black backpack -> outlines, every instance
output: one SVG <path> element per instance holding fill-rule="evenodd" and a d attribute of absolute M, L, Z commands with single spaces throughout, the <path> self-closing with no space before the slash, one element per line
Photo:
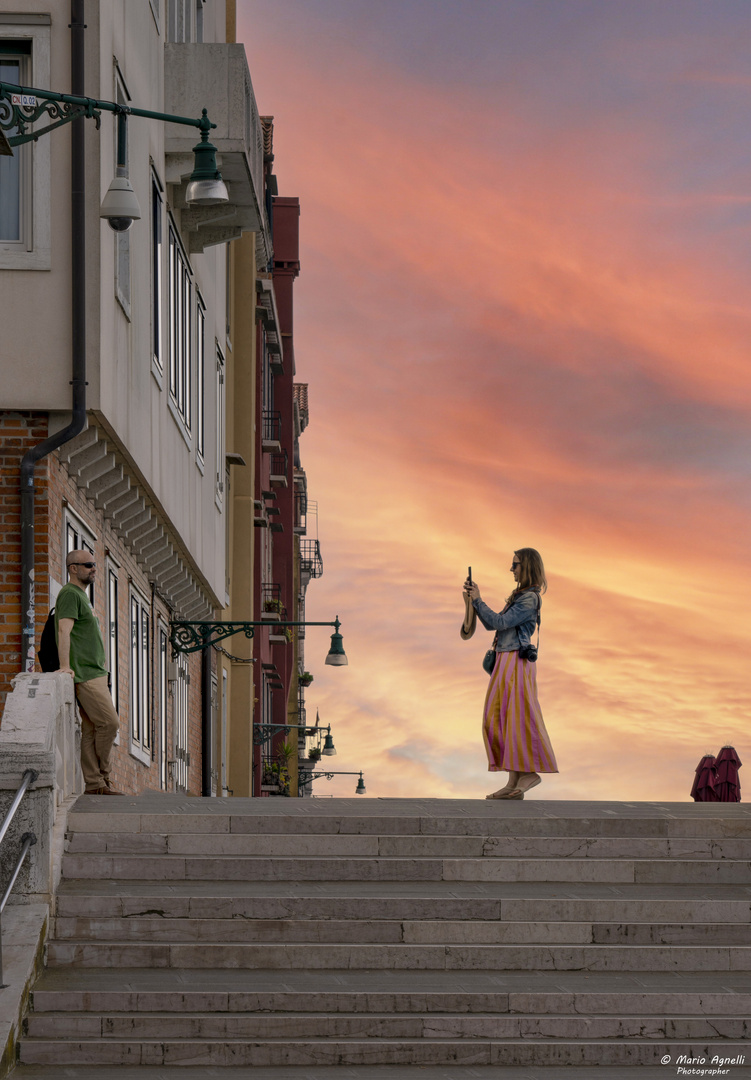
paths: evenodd
<path fill-rule="evenodd" d="M 53 607 L 49 614 L 43 629 L 37 654 L 38 660 L 43 672 L 50 672 L 57 671 L 60 666 L 55 627 L 55 608 Z"/>

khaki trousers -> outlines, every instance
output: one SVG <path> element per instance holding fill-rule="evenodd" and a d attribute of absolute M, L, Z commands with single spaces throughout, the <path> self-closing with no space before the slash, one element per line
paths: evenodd
<path fill-rule="evenodd" d="M 88 681 L 76 684 L 75 688 L 82 719 L 81 762 L 86 791 L 95 790 L 106 785 L 110 773 L 112 748 L 119 729 L 119 718 L 114 706 L 108 687 L 108 681 L 106 675 Z"/>

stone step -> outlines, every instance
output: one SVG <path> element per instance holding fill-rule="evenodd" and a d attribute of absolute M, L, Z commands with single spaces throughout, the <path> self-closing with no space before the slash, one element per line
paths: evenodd
<path fill-rule="evenodd" d="M 751 945 L 751 923 L 699 923 L 657 924 L 649 922 L 624 923 L 507 921 L 503 920 L 339 920 L 334 917 L 325 920 L 173 918 L 143 916 L 127 918 L 67 918 L 58 916 L 54 923 L 54 937 L 59 941 L 78 940 L 156 943 L 223 943 L 281 942 L 316 944 L 398 943 L 411 944 L 536 944 L 713 945 Z"/>
<path fill-rule="evenodd" d="M 28 1038 L 71 1041 L 99 1039 L 150 1041 L 156 1040 L 285 1039 L 295 1040 L 362 1039 L 514 1039 L 525 1038 L 570 1039 L 748 1039 L 751 1035 L 751 1019 L 739 1016 L 686 1017 L 682 1016 L 576 1016 L 471 1014 L 463 1015 L 434 1013 L 428 1016 L 369 1013 L 364 1015 L 352 1014 L 297 1013 L 282 1015 L 251 1015 L 151 1013 L 87 1014 L 66 1012 L 59 1014 L 30 1014 L 25 1025 Z"/>
<path fill-rule="evenodd" d="M 204 1067 L 191 1073 L 180 1066 L 109 1066 L 105 1080 L 183 1080 L 195 1076 L 197 1080 L 333 1080 L 338 1074 L 344 1080 L 415 1080 L 414 1072 L 409 1065 L 348 1066 L 345 1073 L 334 1074 L 329 1066 L 254 1067 L 228 1066 L 220 1070 Z M 635 1080 L 633 1068 L 628 1066 L 578 1066 L 575 1076 L 566 1066 L 438 1066 L 422 1065 L 419 1080 Z M 58 1065 L 20 1065 L 13 1075 L 13 1080 L 104 1080 L 99 1066 L 66 1066 L 62 1073 Z M 654 1067 L 641 1065 L 637 1080 L 666 1080 L 666 1068 L 659 1064 Z M 736 1065 L 726 1072 L 733 1080 L 751 1080 L 751 1069 Z M 676 1075 L 675 1066 L 668 1074 L 671 1078 Z"/>
<path fill-rule="evenodd" d="M 470 969 L 461 972 L 420 970 L 227 969 L 209 970 L 133 968 L 114 974 L 110 968 L 53 967 L 46 969 L 33 991 L 36 1011 L 54 1009 L 118 1011 L 255 1012 L 398 1012 L 487 1013 L 641 1015 L 749 1015 L 751 999 L 751 972 L 670 972 L 502 971 Z"/>
<path fill-rule="evenodd" d="M 399 804 L 387 812 L 385 799 L 370 815 L 362 811 L 367 808 L 362 801 L 360 812 L 348 814 L 317 807 L 301 811 L 294 807 L 268 810 L 239 804 L 253 800 L 222 801 L 212 810 L 192 800 L 171 812 L 160 811 L 166 797 L 152 801 L 152 812 L 144 812 L 143 796 L 126 804 L 101 803 L 100 811 L 87 799 L 88 809 L 79 803 L 67 818 L 69 832 L 231 833 L 317 835 L 345 834 L 506 836 L 667 837 L 751 838 L 751 817 L 743 804 L 666 805 L 653 808 L 647 803 L 630 808 L 620 804 L 593 803 L 583 804 L 537 801 L 520 804 L 489 805 L 483 800 L 466 800 L 461 807 L 450 800 L 437 800 L 422 813 L 406 805 L 411 800 L 397 800 Z"/>
<path fill-rule="evenodd" d="M 512 1039 L 447 1039 L 311 1040 L 301 1041 L 193 1040 L 140 1042 L 112 1039 L 67 1040 L 25 1039 L 20 1044 L 20 1062 L 26 1064 L 74 1064 L 110 1065 L 251 1066 L 329 1066 L 406 1064 L 410 1066 L 459 1064 L 508 1066 L 587 1065 L 602 1067 L 608 1065 L 653 1066 L 666 1056 L 675 1062 L 680 1056 L 710 1059 L 715 1057 L 744 1064 L 750 1050 L 747 1042 L 724 1039 L 691 1041 L 630 1038 L 625 1041 Z"/>
<path fill-rule="evenodd" d="M 470 969 L 540 971 L 751 971 L 751 948 L 742 946 L 578 945 L 514 945 L 300 944 L 137 943 L 51 940 L 48 945 L 48 966 L 76 965 L 80 967 L 155 968 L 331 969 L 463 970 Z"/>
<path fill-rule="evenodd" d="M 418 859 L 374 857 L 370 859 L 350 858 L 269 858 L 258 856 L 210 856 L 65 854 L 62 865 L 64 877 L 170 881 L 177 880 L 256 880 L 310 881 L 369 880 L 394 881 L 415 880 L 498 881 L 533 881 L 641 883 L 751 884 L 751 862 L 739 860 L 708 860 L 560 859 Z"/>
<path fill-rule="evenodd" d="M 238 856 L 319 857 L 448 858 L 452 859 L 483 858 L 650 859 L 751 860 L 751 838 L 729 838 L 589 837 L 585 836 L 555 837 L 498 836 L 485 834 L 450 836 L 356 834 L 336 835 L 294 834 L 206 833 L 171 832 L 168 824 L 165 832 L 69 832 L 67 846 L 70 853 Z"/>
<path fill-rule="evenodd" d="M 119 799 L 82 798 L 71 813 L 47 969 L 36 987 L 16 1080 L 121 1080 L 167 1080 L 178 1075 L 256 1080 L 401 1080 L 419 1069 L 424 1080 L 569 1080 L 572 1076 L 602 1080 L 618 1074 L 666 1080 L 661 1058 L 698 1057 L 741 1057 L 751 1041 L 751 812 L 739 804 L 597 804 L 428 800 L 227 800 L 148 796 Z M 733 1064 L 731 1080 L 741 1080 L 744 1066 Z"/>
<path fill-rule="evenodd" d="M 640 1014 L 652 1018 L 666 1016 L 747 1018 L 751 1013 L 751 993 L 703 992 L 612 992 L 607 993 L 565 992 L 472 993 L 462 992 L 445 993 L 416 990 L 410 993 L 362 992 L 279 992 L 237 992 L 177 989 L 156 991 L 98 990 L 35 990 L 33 994 L 33 1015 L 37 1017 L 47 1013 L 94 1013 L 100 1015 L 151 1013 L 170 1014 L 222 1013 L 267 1014 L 332 1012 L 338 1015 L 352 1013 L 407 1014 L 520 1014 L 554 1016 L 623 1016 Z"/>
<path fill-rule="evenodd" d="M 189 889 L 184 895 L 168 892 L 151 891 L 134 895 L 104 895 L 93 891 L 101 883 L 91 883 L 92 892 L 59 893 L 55 902 L 58 918 L 161 918 L 300 920 L 330 919 L 345 920 L 391 919 L 436 920 L 572 921 L 677 923 L 682 922 L 713 922 L 751 925 L 751 892 L 745 900 L 695 899 L 629 899 L 534 897 L 532 886 L 527 890 L 530 895 L 518 898 L 463 896 L 406 897 L 396 884 L 390 896 L 341 896 L 333 885 L 326 896 L 236 896 L 218 882 L 211 895 L 197 896 Z"/>

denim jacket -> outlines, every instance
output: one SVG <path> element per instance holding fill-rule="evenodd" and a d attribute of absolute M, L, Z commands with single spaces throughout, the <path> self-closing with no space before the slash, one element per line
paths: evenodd
<path fill-rule="evenodd" d="M 521 645 L 527 645 L 535 631 L 540 594 L 534 589 L 529 589 L 520 595 L 505 613 L 495 613 L 480 599 L 472 601 L 479 620 L 486 629 L 498 631 L 498 638 L 495 646 L 496 652 L 517 651 Z"/>

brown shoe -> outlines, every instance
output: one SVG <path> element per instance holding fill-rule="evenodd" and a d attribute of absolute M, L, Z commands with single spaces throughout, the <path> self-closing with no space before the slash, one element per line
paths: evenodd
<path fill-rule="evenodd" d="M 106 795 L 123 796 L 126 794 L 110 786 L 107 785 L 85 792 L 85 794 L 100 795 Z"/>

